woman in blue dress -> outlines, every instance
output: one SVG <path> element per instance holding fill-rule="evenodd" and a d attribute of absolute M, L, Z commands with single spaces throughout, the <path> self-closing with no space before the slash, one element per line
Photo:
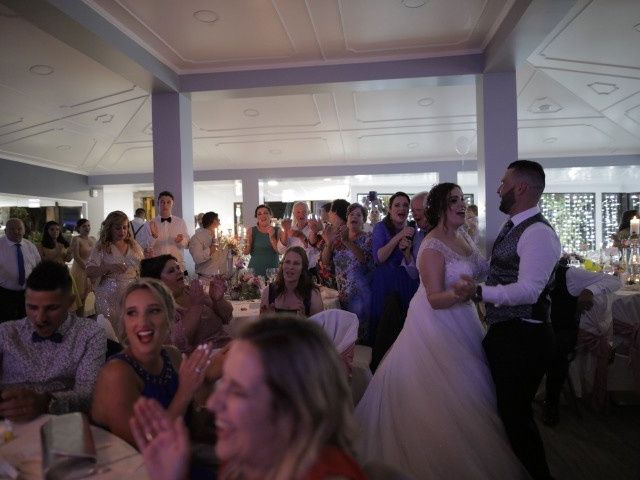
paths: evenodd
<path fill-rule="evenodd" d="M 371 289 L 371 306 L 368 342 L 372 346 L 375 342 L 377 329 L 387 299 L 391 294 L 396 294 L 402 309 L 405 313 L 418 286 L 418 279 L 411 278 L 405 267 L 413 264 L 412 249 L 412 238 L 415 232 L 414 228 L 407 225 L 410 203 L 410 197 L 405 192 L 397 192 L 390 198 L 388 214 L 383 220 L 375 225 L 372 235 L 372 255 L 375 265 L 372 276 Z"/>
<path fill-rule="evenodd" d="M 147 278 L 132 283 L 126 290 L 120 302 L 120 312 L 126 336 L 126 347 L 122 353 L 112 356 L 102 368 L 96 383 L 91 411 L 92 420 L 133 445 L 134 441 L 129 424 L 135 402 L 142 396 L 155 399 L 166 409 L 172 419 L 185 415 L 194 396 L 206 379 L 212 380 L 219 372 L 214 371 L 213 352 L 209 345 L 202 345 L 183 360 L 179 351 L 174 346 L 164 345 L 169 333 L 169 325 L 175 315 L 175 307 L 171 292 L 158 280 Z"/>

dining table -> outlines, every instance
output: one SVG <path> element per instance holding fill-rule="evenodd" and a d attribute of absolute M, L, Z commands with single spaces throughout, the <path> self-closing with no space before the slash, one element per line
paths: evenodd
<path fill-rule="evenodd" d="M 233 306 L 233 316 L 229 324 L 225 326 L 225 331 L 232 337 L 236 337 L 243 327 L 252 322 L 257 321 L 260 315 L 260 299 L 252 299 L 250 300 L 232 300 L 230 301 Z M 322 286 L 320 289 L 324 309 L 341 309 L 337 290 Z"/>
<path fill-rule="evenodd" d="M 146 471 L 142 455 L 132 446 L 123 440 L 109 432 L 97 426 L 90 426 L 97 455 L 97 462 L 88 469 L 83 470 L 67 480 L 77 480 L 88 478 L 103 480 L 145 480 L 149 478 Z M 13 435 L 4 435 L 4 443 L 0 443 L 0 459 L 16 469 L 20 480 L 43 479 L 41 436 L 40 431 L 42 425 L 54 416 L 52 415 L 41 415 L 33 420 L 23 423 L 12 423 Z M 8 476 L 0 475 L 0 478 L 12 478 Z"/>

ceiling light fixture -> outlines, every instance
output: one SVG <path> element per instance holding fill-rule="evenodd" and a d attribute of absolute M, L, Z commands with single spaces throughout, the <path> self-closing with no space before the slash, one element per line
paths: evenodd
<path fill-rule="evenodd" d="M 332 181 L 331 180 L 331 178 L 323 178 L 323 181 L 328 182 Z"/>
<path fill-rule="evenodd" d="M 52 67 L 48 65 L 42 65 L 34 65 L 29 68 L 29 72 L 33 74 L 44 76 L 52 74 L 54 71 L 53 67 Z"/>
<path fill-rule="evenodd" d="M 420 145 L 416 142 L 410 142 L 412 143 L 408 143 L 407 146 L 410 149 L 414 149 L 418 147 Z"/>
<path fill-rule="evenodd" d="M 272 155 L 279 155 L 283 152 L 279 149 L 275 148 L 274 149 L 270 149 L 269 152 Z"/>
<path fill-rule="evenodd" d="M 249 108 L 250 109 L 245 109 L 243 112 L 244 115 L 248 117 L 255 117 L 260 115 L 259 111 L 255 109 Z"/>
<path fill-rule="evenodd" d="M 558 140 L 558 138 L 556 137 L 548 137 L 543 140 L 543 143 L 547 144 L 551 144 L 557 142 Z"/>
<path fill-rule="evenodd" d="M 425 97 L 418 100 L 417 103 L 419 106 L 426 107 L 430 106 L 434 103 L 434 99 L 429 97 Z"/>
<path fill-rule="evenodd" d="M 62 151 L 70 150 L 72 147 L 69 145 L 66 144 L 62 145 L 58 145 L 56 148 L 57 150 Z"/>
<path fill-rule="evenodd" d="M 424 0 L 402 0 L 403 7 L 404 6 L 408 8 L 418 8 L 425 5 L 427 2 Z"/>
<path fill-rule="evenodd" d="M 278 185 L 278 181 L 274 180 L 268 180 L 267 184 L 269 185 L 267 186 L 276 186 Z"/>
<path fill-rule="evenodd" d="M 214 11 L 208 10 L 200 10 L 193 13 L 193 16 L 197 21 L 208 24 L 211 24 L 217 21 L 219 17 Z"/>

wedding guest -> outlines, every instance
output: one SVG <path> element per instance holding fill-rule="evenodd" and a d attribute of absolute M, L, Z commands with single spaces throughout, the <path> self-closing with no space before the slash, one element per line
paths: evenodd
<path fill-rule="evenodd" d="M 91 410 L 92 421 L 130 443 L 134 442 L 128 421 L 133 413 L 133 406 L 140 397 L 154 398 L 166 409 L 170 420 L 184 416 L 196 392 L 203 383 L 213 355 L 210 345 L 202 345 L 183 360 L 179 351 L 171 346 L 163 346 L 171 322 L 175 315 L 174 302 L 170 291 L 159 281 L 147 278 L 139 280 L 129 285 L 120 300 L 119 313 L 125 329 L 126 348 L 122 352 L 111 357 L 99 373 Z"/>
<path fill-rule="evenodd" d="M 67 267 L 56 262 L 44 260 L 33 269 L 26 282 L 26 318 L 0 324 L 0 416 L 16 421 L 28 421 L 43 413 L 59 414 L 77 411 L 88 412 L 95 382 L 100 368 L 104 362 L 107 342 L 104 330 L 93 320 L 77 317 L 68 310 L 73 301 L 72 281 Z"/>
<path fill-rule="evenodd" d="M 153 219 L 146 223 L 146 227 L 141 230 L 136 238 L 141 247 L 143 248 L 147 257 L 155 256 L 165 254 L 173 255 L 178 261 L 185 275 L 187 274 L 186 266 L 184 261 L 183 252 L 188 245 L 189 240 L 189 236 L 186 224 L 182 218 L 172 215 L 172 211 L 174 204 L 174 197 L 172 193 L 168 191 L 161 191 L 158 196 L 158 202 L 160 214 Z"/>
<path fill-rule="evenodd" d="M 629 238 L 630 232 L 630 223 L 632 219 L 638 215 L 638 210 L 634 209 L 625 211 L 622 215 L 621 221 L 617 232 L 611 236 L 615 247 L 620 248 L 622 247 L 622 241 Z"/>
<path fill-rule="evenodd" d="M 171 324 L 170 331 L 171 343 L 184 353 L 190 353 L 199 345 L 205 343 L 211 344 L 213 348 L 220 348 L 226 345 L 232 339 L 224 332 L 223 325 L 229 324 L 233 313 L 233 306 L 223 297 L 226 290 L 224 278 L 214 277 L 210 279 L 208 295 L 204 290 L 199 280 L 193 280 L 189 286 L 185 284 L 183 273 L 176 259 L 170 255 L 162 255 L 141 261 L 141 277 L 152 278 L 160 280 L 169 288 L 177 305 L 175 319 Z"/>
<path fill-rule="evenodd" d="M 412 248 L 412 239 L 415 233 L 415 228 L 408 226 L 407 221 L 409 210 L 410 200 L 407 194 L 403 192 L 397 192 L 390 197 L 388 213 L 383 220 L 374 226 L 372 242 L 372 254 L 375 264 L 372 276 L 371 291 L 372 299 L 371 306 L 369 336 L 368 343 L 374 345 L 378 324 L 382 315 L 387 297 L 392 294 L 397 298 L 402 311 L 406 313 L 410 301 L 418 287 L 418 279 L 411 277 L 402 263 L 409 264 L 413 263 Z"/>
<path fill-rule="evenodd" d="M 87 275 L 95 284 L 96 306 L 96 313 L 104 315 L 111 323 L 118 336 L 122 336 L 122 330 L 117 313 L 117 302 L 128 285 L 139 277 L 140 263 L 143 257 L 143 252 L 140 246 L 132 237 L 127 216 L 121 211 L 110 212 L 102 224 L 98 240 L 86 264 Z"/>
<path fill-rule="evenodd" d="M 249 326 L 233 344 L 223 367 L 223 375 L 206 406 L 215 414 L 217 439 L 214 452 L 222 464 L 216 477 L 222 480 L 235 479 L 266 479 L 309 480 L 326 479 L 365 480 L 365 475 L 352 456 L 353 423 L 350 391 L 342 365 L 334 346 L 318 325 L 293 318 L 270 317 Z M 149 400 L 139 400 L 135 407 L 131 425 L 136 442 L 143 455 L 149 477 L 158 480 L 176 480 L 188 477 L 190 455 L 188 433 L 180 419 L 172 420 L 157 403 Z"/>
<path fill-rule="evenodd" d="M 567 377 L 570 360 L 575 354 L 575 350 L 579 328 L 580 316 L 591 309 L 594 304 L 594 295 L 605 295 L 619 289 L 621 284 L 618 278 L 601 272 L 592 272 L 578 268 L 571 268 L 561 262 L 556 268 L 553 286 L 550 292 L 551 303 L 550 317 L 555 336 L 555 341 L 550 365 L 546 373 L 546 383 L 544 407 L 542 420 L 547 425 L 554 426 L 559 423 L 559 404 L 560 394 Z"/>
<path fill-rule="evenodd" d="M 371 250 L 371 243 L 372 237 L 371 233 L 362 231 L 367 217 L 367 210 L 357 202 L 347 207 L 347 223 L 338 228 L 337 234 L 345 248 L 331 249 L 332 253 L 330 261 L 334 269 L 339 293 L 339 298 L 342 308 L 356 314 L 359 320 L 359 328 L 358 337 L 363 340 L 367 338 L 371 297 L 370 286 L 370 273 L 373 266 Z"/>
<path fill-rule="evenodd" d="M 324 309 L 319 289 L 315 284 L 308 268 L 308 260 L 303 247 L 296 246 L 287 249 L 279 266 L 275 281 L 263 289 L 261 299 L 261 312 L 287 312 L 306 318 L 319 312 Z"/>
<path fill-rule="evenodd" d="M 0 238 L 0 322 L 19 319 L 25 317 L 25 282 L 35 266 L 40 262 L 41 258 L 37 248 L 33 243 L 24 238 L 25 230 L 24 222 L 17 218 L 9 218 L 5 226 L 5 235 Z"/>
<path fill-rule="evenodd" d="M 198 275 L 210 278 L 217 274 L 223 273 L 226 269 L 224 253 L 220 248 L 219 241 L 217 237 L 217 229 L 220 225 L 220 221 L 217 213 L 210 211 L 202 215 L 201 224 L 189 241 L 189 251 L 195 263 L 195 270 Z"/>
<path fill-rule="evenodd" d="M 256 275 L 266 276 L 266 270 L 269 268 L 278 268 L 278 256 L 279 250 L 284 248 L 283 240 L 286 240 L 282 231 L 277 227 L 271 226 L 272 210 L 266 205 L 262 204 L 257 206 L 254 213 L 257 223 L 255 226 L 248 230 L 245 242 L 244 255 L 252 255 L 248 267 L 253 269 Z"/>
<path fill-rule="evenodd" d="M 309 262 L 309 269 L 313 276 L 317 276 L 317 264 L 320 254 L 316 246 L 320 238 L 318 232 L 322 229 L 322 225 L 317 221 L 308 219 L 308 208 L 306 202 L 296 202 L 293 206 L 292 219 L 286 219 L 282 221 L 283 237 L 282 244 L 288 247 L 295 246 L 301 246 L 306 252 Z"/>
<path fill-rule="evenodd" d="M 336 199 L 331 204 L 328 216 L 328 222 L 322 231 L 322 249 L 320 267 L 320 277 L 324 285 L 333 289 L 337 288 L 335 273 L 332 262 L 333 253 L 338 250 L 346 248 L 342 243 L 342 237 L 338 233 L 342 227 L 346 226 L 347 216 L 347 210 L 350 203 L 343 199 Z"/>
<path fill-rule="evenodd" d="M 414 226 L 415 230 L 412 240 L 412 258 L 408 260 L 404 257 L 401 263 L 406 269 L 411 278 L 418 279 L 419 275 L 418 269 L 416 265 L 419 250 L 422 242 L 429 230 L 429 226 L 425 212 L 425 207 L 428 196 L 428 191 L 423 191 L 414 195 L 410 203 L 411 211 L 415 224 Z"/>
<path fill-rule="evenodd" d="M 72 257 L 72 253 L 69 247 L 69 243 L 61 234 L 61 229 L 59 224 L 54 221 L 48 221 L 45 225 L 43 229 L 41 244 L 39 247 L 39 252 L 42 260 L 51 260 L 63 264 L 70 261 Z"/>
<path fill-rule="evenodd" d="M 477 246 L 480 240 L 480 234 L 478 224 L 478 207 L 473 204 L 467 206 L 465 223 L 464 227 L 467 233 Z"/>
<path fill-rule="evenodd" d="M 134 216 L 130 223 L 133 238 L 137 239 L 138 234 L 142 231 L 143 228 L 146 223 L 146 212 L 144 208 L 137 208 L 135 211 Z"/>
<path fill-rule="evenodd" d="M 93 237 L 89 236 L 91 226 L 88 219 L 79 219 L 76 224 L 76 229 L 79 235 L 72 238 L 70 249 L 73 257 L 73 262 L 71 268 L 71 274 L 78 293 L 81 305 L 85 305 L 85 300 L 89 292 L 92 291 L 92 286 L 86 274 L 86 264 L 97 240 Z"/>

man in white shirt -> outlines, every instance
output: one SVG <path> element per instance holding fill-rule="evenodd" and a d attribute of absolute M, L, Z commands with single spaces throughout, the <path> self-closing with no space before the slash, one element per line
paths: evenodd
<path fill-rule="evenodd" d="M 130 223 L 133 238 L 137 240 L 139 234 L 142 230 L 146 222 L 146 211 L 142 208 L 137 208 L 135 211 L 134 216 Z"/>
<path fill-rule="evenodd" d="M 195 263 L 195 270 L 198 275 L 206 277 L 212 277 L 219 273 L 223 273 L 222 258 L 216 258 L 216 255 L 219 251 L 219 244 L 215 233 L 220 224 L 218 214 L 214 212 L 206 212 L 201 219 L 201 223 L 202 227 L 197 229 L 189 241 L 189 250 Z"/>
<path fill-rule="evenodd" d="M 146 224 L 136 239 L 145 251 L 148 252 L 152 250 L 153 256 L 168 254 L 173 255 L 177 260 L 185 274 L 187 273 L 183 254 L 184 249 L 188 246 L 189 236 L 186 224 L 182 218 L 172 215 L 172 210 L 174 203 L 174 198 L 171 192 L 163 191 L 158 196 L 158 204 L 160 214 Z"/>
<path fill-rule="evenodd" d="M 483 344 L 496 388 L 498 410 L 504 424 L 507 435 L 515 453 L 534 480 L 551 478 L 542 441 L 533 417 L 532 402 L 540 382 L 550 363 L 553 345 L 553 332 L 549 321 L 550 307 L 549 293 L 552 283 L 554 270 L 561 255 L 561 245 L 556 233 L 540 212 L 538 204 L 545 187 L 545 174 L 541 164 L 528 160 L 518 160 L 510 164 L 499 186 L 500 210 L 510 216 L 493 245 L 489 275 L 484 286 L 477 285 L 471 277 L 463 276 L 453 289 L 459 296 L 485 302 L 489 329 L 484 339 Z"/>
<path fill-rule="evenodd" d="M 561 261 L 556 270 L 554 285 L 550 293 L 552 302 L 550 315 L 555 337 L 555 343 L 553 357 L 546 376 L 546 383 L 543 422 L 551 427 L 559 423 L 559 412 L 558 407 L 560 394 L 568 373 L 569 364 L 575 353 L 581 315 L 591 310 L 594 305 L 594 296 L 603 296 L 618 290 L 621 286 L 620 278 L 600 272 L 592 272 L 579 268 L 571 268 Z"/>
<path fill-rule="evenodd" d="M 41 258 L 35 245 L 28 240 L 24 239 L 25 229 L 24 223 L 19 218 L 10 218 L 7 222 L 5 228 L 5 236 L 0 237 L 0 322 L 18 319 L 25 316 L 25 283 L 33 268 L 40 262 Z"/>

